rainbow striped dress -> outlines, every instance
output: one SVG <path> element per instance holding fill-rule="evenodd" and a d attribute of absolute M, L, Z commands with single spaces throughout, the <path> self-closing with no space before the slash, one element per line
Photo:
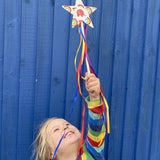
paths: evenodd
<path fill-rule="evenodd" d="M 103 102 L 99 101 L 101 100 L 93 101 L 89 101 L 89 96 L 88 98 L 87 96 L 86 101 L 88 105 L 89 112 L 88 113 L 88 126 L 87 135 L 80 152 L 79 159 L 80 160 L 104 160 L 104 145 L 106 130 L 104 122 L 104 115 L 102 115 L 101 120 L 102 121 L 99 121 L 100 119 Z"/>

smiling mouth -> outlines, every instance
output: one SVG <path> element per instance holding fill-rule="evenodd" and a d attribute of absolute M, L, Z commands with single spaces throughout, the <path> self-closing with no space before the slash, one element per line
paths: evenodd
<path fill-rule="evenodd" d="M 64 137 L 65 138 L 66 138 L 74 134 L 74 132 L 72 131 L 70 131 L 66 133 Z"/>

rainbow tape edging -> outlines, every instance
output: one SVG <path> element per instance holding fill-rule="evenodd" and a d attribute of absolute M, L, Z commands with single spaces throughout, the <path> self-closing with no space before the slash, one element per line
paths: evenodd
<path fill-rule="evenodd" d="M 80 4 L 77 6 L 80 8 L 84 8 L 84 5 Z"/>
<path fill-rule="evenodd" d="M 85 20 L 85 23 L 89 25 L 91 22 L 91 20 L 88 16 Z"/>
<path fill-rule="evenodd" d="M 74 28 L 77 24 L 78 26 L 78 22 L 77 19 L 73 18 L 72 21 L 72 28 Z"/>
<path fill-rule="evenodd" d="M 71 13 L 71 9 L 72 10 L 70 6 L 64 6 L 64 10 L 65 9 L 69 12 Z"/>
<path fill-rule="evenodd" d="M 86 9 L 89 15 L 92 14 L 93 10 L 92 12 L 92 8 L 88 7 L 86 7 Z"/>

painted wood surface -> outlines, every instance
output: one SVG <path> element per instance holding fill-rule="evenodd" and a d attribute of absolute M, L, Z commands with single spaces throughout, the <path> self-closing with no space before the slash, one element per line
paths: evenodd
<path fill-rule="evenodd" d="M 74 59 L 79 43 L 79 37 L 77 27 L 73 29 L 71 27 L 72 16 L 61 7 L 63 5 L 74 5 L 74 0 L 5 0 L 0 0 L 0 160 L 29 160 L 32 153 L 32 144 L 37 132 L 39 125 L 46 119 L 50 117 L 60 117 L 69 120 L 75 93 L 75 85 L 76 73 L 74 67 Z M 155 0 L 83 0 L 84 4 L 90 6 L 94 6 L 98 8 L 91 16 L 94 27 L 94 29 L 88 28 L 87 39 L 88 49 L 88 53 L 94 68 L 99 77 L 104 90 L 104 94 L 108 101 L 110 109 L 111 134 L 106 136 L 105 155 L 105 160 L 157 160 L 160 156 L 160 96 L 160 0 Z M 82 100 L 79 94 L 71 122 L 79 129 L 81 128 Z M 83 85 L 82 89 L 86 97 L 88 95 Z M 83 75 L 87 67 L 83 66 Z M 85 117 L 87 125 L 87 113 Z"/>

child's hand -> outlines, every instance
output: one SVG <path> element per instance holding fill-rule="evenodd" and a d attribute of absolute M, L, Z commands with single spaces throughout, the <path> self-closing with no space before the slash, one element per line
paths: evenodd
<path fill-rule="evenodd" d="M 86 79 L 85 84 L 86 89 L 88 92 L 90 97 L 90 101 L 96 100 L 100 99 L 100 91 L 101 93 L 100 86 L 100 81 L 95 75 L 91 73 L 90 75 L 90 73 L 86 73 L 85 76 L 85 81 Z"/>

